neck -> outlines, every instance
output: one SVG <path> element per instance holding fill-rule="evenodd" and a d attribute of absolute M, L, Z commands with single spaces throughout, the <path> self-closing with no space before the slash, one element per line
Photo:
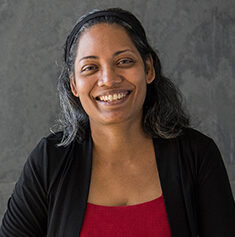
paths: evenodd
<path fill-rule="evenodd" d="M 93 157 L 94 161 L 107 166 L 114 166 L 114 165 L 135 163 L 136 156 L 137 158 L 141 148 L 144 153 L 146 148 L 150 146 L 148 145 L 152 145 L 152 138 L 146 135 L 143 130 L 141 125 L 141 121 L 136 121 L 135 123 L 127 124 L 121 124 L 102 126 L 96 126 L 91 122 L 91 133 L 93 141 Z"/>

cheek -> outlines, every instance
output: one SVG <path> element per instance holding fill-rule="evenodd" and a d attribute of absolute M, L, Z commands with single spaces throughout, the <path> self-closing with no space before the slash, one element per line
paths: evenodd
<path fill-rule="evenodd" d="M 146 92 L 147 83 L 146 82 L 146 76 L 142 71 L 138 73 L 137 73 L 131 77 L 134 78 L 133 82 L 135 85 L 138 92 L 139 93 L 140 93 L 143 97 Z"/>
<path fill-rule="evenodd" d="M 146 97 L 147 87 L 145 83 L 143 83 L 138 94 L 139 94 L 139 100 L 142 107 L 144 103 Z"/>
<path fill-rule="evenodd" d="M 143 105 L 146 97 L 147 91 L 147 85 L 144 75 L 140 81 L 139 80 L 138 93 L 138 97 L 140 97 L 136 99 L 139 100 L 139 103 L 142 107 Z"/>
<path fill-rule="evenodd" d="M 91 80 L 90 80 L 86 78 L 78 78 L 76 81 L 77 88 L 79 95 L 83 95 L 83 96 L 87 95 L 88 96 L 92 88 L 92 85 Z"/>

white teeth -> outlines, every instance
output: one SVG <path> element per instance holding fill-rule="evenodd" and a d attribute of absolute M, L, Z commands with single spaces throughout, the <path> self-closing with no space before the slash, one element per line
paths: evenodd
<path fill-rule="evenodd" d="M 113 100 L 113 96 L 111 95 L 109 95 L 108 98 L 109 101 L 112 101 Z"/>
<path fill-rule="evenodd" d="M 119 100 L 125 97 L 127 94 L 121 93 L 116 94 L 116 93 L 112 95 L 111 94 L 109 95 L 101 96 L 100 95 L 99 100 L 107 102 L 105 101 L 107 101 L 111 102 L 117 100 Z"/>

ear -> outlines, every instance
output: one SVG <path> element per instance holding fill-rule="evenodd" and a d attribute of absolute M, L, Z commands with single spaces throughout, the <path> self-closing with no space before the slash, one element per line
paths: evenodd
<path fill-rule="evenodd" d="M 73 75 L 70 75 L 70 84 L 71 90 L 73 94 L 75 97 L 79 97 L 79 94 L 77 90 L 76 85 L 75 79 Z"/>
<path fill-rule="evenodd" d="M 151 55 L 150 54 L 148 58 L 147 58 L 145 62 L 146 68 L 146 80 L 147 84 L 150 84 L 155 78 L 155 70 L 153 64 L 153 60 Z"/>

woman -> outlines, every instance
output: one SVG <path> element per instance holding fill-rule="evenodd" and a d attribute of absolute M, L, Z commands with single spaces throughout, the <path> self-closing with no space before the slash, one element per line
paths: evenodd
<path fill-rule="evenodd" d="M 179 94 L 173 84 L 162 75 L 159 58 L 147 42 L 144 30 L 138 20 L 129 12 L 119 9 L 108 9 L 103 11 L 94 11 L 80 19 L 68 37 L 65 46 L 65 64 L 58 83 L 62 112 L 60 123 L 61 131 L 42 139 L 30 155 L 8 204 L 8 209 L 4 217 L 1 229 L 1 236 L 47 236 L 51 237 L 94 236 L 188 236 L 229 237 L 235 236 L 235 207 L 226 171 L 219 151 L 212 139 L 189 127 L 189 119 L 181 107 Z"/>

